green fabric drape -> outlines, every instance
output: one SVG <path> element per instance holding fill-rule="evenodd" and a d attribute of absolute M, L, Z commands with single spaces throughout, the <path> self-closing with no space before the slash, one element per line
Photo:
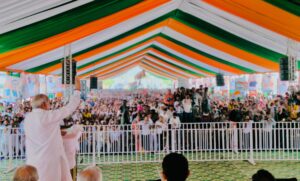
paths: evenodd
<path fill-rule="evenodd" d="M 171 79 L 164 77 L 160 75 L 158 75 L 148 71 L 146 71 L 149 75 L 154 76 L 154 77 L 162 79 L 166 81 L 171 81 Z"/>
<path fill-rule="evenodd" d="M 83 54 L 93 50 L 100 47 L 104 46 L 111 43 L 128 36 L 138 32 L 154 25 L 166 19 L 175 15 L 176 11 L 173 11 L 169 13 L 145 24 L 122 34 L 95 45 L 86 49 L 80 51 L 72 55 L 75 57 Z M 42 70 L 50 66 L 51 66 L 55 65 L 59 63 L 64 59 L 62 58 L 57 60 L 56 60 L 49 63 L 38 66 L 31 69 L 26 70 L 26 72 L 29 72 L 34 73 Z"/>
<path fill-rule="evenodd" d="M 21 74 L 17 72 L 8 72 L 8 75 L 14 77 L 21 77 Z"/>
<path fill-rule="evenodd" d="M 162 53 L 166 54 L 171 57 L 180 61 L 181 62 L 182 62 L 194 67 L 194 68 L 200 70 L 198 71 L 202 71 L 212 74 L 216 74 L 216 72 L 210 70 L 195 64 L 189 61 L 175 55 L 161 48 L 154 45 L 152 47 Z M 150 52 L 148 54 L 153 57 L 156 58 L 161 59 L 165 61 L 168 61 L 163 58 L 165 57 L 159 57 L 155 55 Z"/>
<path fill-rule="evenodd" d="M 253 43 L 241 38 L 202 20 L 187 13 L 183 12 L 179 10 L 175 10 L 163 16 L 129 31 L 106 41 L 98 44 L 94 46 L 78 52 L 73 55 L 75 57 L 99 47 L 104 46 L 115 41 L 145 29 L 168 18 L 173 18 L 197 30 L 205 33 L 211 36 L 236 47 L 270 60 L 276 62 L 284 55 L 273 51 Z M 243 66 L 232 63 L 227 60 L 222 59 L 198 50 L 183 43 L 176 40 L 169 36 L 160 34 L 159 36 L 166 38 L 171 41 L 172 41 L 179 45 L 189 49 L 197 53 L 220 62 L 231 66 L 239 69 L 248 73 L 254 73 L 255 71 Z M 149 39 L 146 39 L 126 48 L 115 53 L 102 58 L 83 65 L 79 67 L 79 69 L 87 66 L 108 57 L 122 52 L 127 50 L 132 47 L 144 42 Z M 61 59 L 48 63 L 25 71 L 31 72 L 35 72 L 40 71 L 50 66 L 60 63 Z M 204 69 L 204 71 L 212 73 L 210 70 Z"/>
<path fill-rule="evenodd" d="M 107 64 L 107 65 L 96 68 L 93 69 L 81 75 L 86 75 L 98 70 L 101 68 L 107 67 L 113 64 L 114 63 L 111 63 Z M 139 53 L 149 48 L 153 48 L 157 50 L 161 49 L 160 48 L 155 46 L 156 45 L 152 45 L 148 47 L 146 47 L 143 49 L 137 52 L 138 53 Z M 196 70 L 197 69 L 204 71 L 202 70 L 208 70 L 204 68 L 197 65 L 194 66 Z M 127 58 L 130 56 L 125 56 L 127 57 L 121 58 L 115 61 L 119 61 Z M 157 56 L 150 54 L 152 53 L 146 53 L 148 54 L 156 58 L 157 58 Z M 163 52 L 167 54 L 170 56 L 172 56 L 172 54 L 170 54 L 166 51 Z M 104 58 L 102 58 L 97 61 L 100 61 Z M 189 61 L 185 60 L 183 60 L 187 62 Z M 179 59 L 182 60 L 184 59 Z M 109 54 L 108 56 L 110 56 Z M 161 58 L 160 56 L 159 58 Z M 166 60 L 165 62 L 167 62 Z"/>
<path fill-rule="evenodd" d="M 241 65 L 235 64 L 226 60 L 216 57 L 205 52 L 199 50 L 188 45 L 178 41 L 168 36 L 164 35 L 163 38 L 164 36 L 167 40 L 168 39 L 173 42 L 181 46 L 191 50 L 195 52 L 208 58 L 212 59 L 216 61 L 230 66 L 235 68 L 239 69 L 248 73 L 254 73 L 255 71 L 245 67 Z M 219 68 L 221 68 L 220 66 Z"/>
<path fill-rule="evenodd" d="M 215 57 L 204 52 L 198 50 L 194 48 L 180 42 L 169 37 L 165 35 L 159 34 L 159 35 L 160 36 L 168 39 L 173 42 L 178 44 L 197 53 L 212 59 L 221 63 L 223 63 L 231 66 L 244 71 L 248 73 L 253 73 L 256 72 L 252 70 L 242 66 L 229 62 L 219 58 Z M 141 41 L 134 44 L 118 51 L 114 53 L 110 54 L 99 59 L 97 59 L 86 64 L 79 66 L 78 69 L 80 69 L 97 62 L 100 62 L 105 59 L 119 54 L 124 52 L 129 49 L 134 47 L 142 43 L 146 42 L 146 41 L 155 37 L 158 36 L 158 35 L 153 35 L 155 36 L 153 36 Z M 153 47 L 169 55 L 176 56 L 168 52 L 161 48 L 154 45 L 150 46 Z M 201 69 L 208 72 L 211 72 L 207 70 L 209 69 L 204 68 Z M 91 73 L 93 71 L 90 71 L 87 73 Z"/>
<path fill-rule="evenodd" d="M 156 56 L 157 57 L 155 57 L 150 54 L 146 54 L 151 57 L 151 56 L 165 63 L 173 66 L 181 70 L 190 74 L 192 74 L 198 76 L 204 76 L 204 75 L 191 70 L 185 68 L 177 65 L 177 64 L 172 63 L 161 58 Z"/>
<path fill-rule="evenodd" d="M 289 12 L 295 15 L 300 16 L 300 0 L 263 0 L 275 6 L 277 6 L 277 7 Z"/>
<path fill-rule="evenodd" d="M 153 69 L 160 71 L 159 69 L 145 62 L 144 63 L 144 64 L 152 68 Z M 178 77 L 178 75 L 174 75 L 174 74 L 164 71 L 163 70 L 164 73 L 174 77 Z"/>
<path fill-rule="evenodd" d="M 132 0 L 128 1 L 122 0 L 102 0 L 100 1 L 94 1 L 85 5 L 81 6 L 57 15 L 35 23 L 29 25 L 0 35 L 0 53 L 4 53 L 36 42 L 44 39 L 64 32 L 93 21 L 115 13 L 123 9 L 127 8 L 136 4 L 143 0 Z"/>
<path fill-rule="evenodd" d="M 253 43 L 233 34 L 213 25 L 206 22 L 198 18 L 184 12 L 180 11 L 178 11 L 176 15 L 176 19 L 181 22 L 200 31 L 217 39 L 227 43 L 241 49 L 254 54 L 261 57 L 271 60 L 275 62 L 279 62 L 279 60 L 283 55 L 279 53 L 273 51 L 259 45 Z"/>

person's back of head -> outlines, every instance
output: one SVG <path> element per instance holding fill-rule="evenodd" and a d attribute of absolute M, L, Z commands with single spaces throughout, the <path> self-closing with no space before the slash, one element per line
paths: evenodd
<path fill-rule="evenodd" d="M 88 167 L 79 173 L 79 181 L 102 181 L 102 178 L 101 171 L 98 167 L 94 166 L 95 167 Z"/>
<path fill-rule="evenodd" d="M 50 101 L 47 95 L 43 94 L 37 94 L 39 95 L 35 95 L 32 99 L 32 103 L 31 101 L 32 108 L 37 109 L 37 108 L 46 109 L 46 110 L 50 109 Z"/>
<path fill-rule="evenodd" d="M 175 153 L 170 153 L 164 157 L 162 165 L 163 171 L 163 177 L 168 181 L 185 181 L 186 179 L 189 175 L 189 168 L 187 159 L 181 154 Z"/>
<path fill-rule="evenodd" d="M 261 169 L 262 170 L 258 170 L 252 177 L 252 181 L 275 181 L 275 179 L 273 175 L 269 172 L 267 170 Z"/>
<path fill-rule="evenodd" d="M 25 165 L 23 166 L 22 166 L 18 168 L 17 169 L 14 175 L 13 180 L 14 181 L 38 181 L 39 179 L 37 171 L 38 170 L 34 167 L 29 165 Z"/>

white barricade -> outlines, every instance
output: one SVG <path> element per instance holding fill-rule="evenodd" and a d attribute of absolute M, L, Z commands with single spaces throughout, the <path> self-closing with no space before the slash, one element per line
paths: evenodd
<path fill-rule="evenodd" d="M 165 129 L 158 128 L 154 126 L 147 128 L 137 125 L 119 126 L 121 125 L 105 126 L 87 126 L 80 141 L 80 150 L 78 154 L 79 163 L 84 165 L 93 164 L 130 163 L 134 163 L 161 162 L 164 156 L 170 152 L 177 152 L 182 153 L 191 161 L 247 160 L 252 163 L 257 160 L 299 160 L 300 138 L 300 123 L 276 123 L 276 125 L 270 126 L 266 123 L 242 123 L 225 122 L 221 123 L 205 123 L 183 124 L 177 129 L 172 129 L 170 125 Z"/>
<path fill-rule="evenodd" d="M 12 170 L 18 166 L 23 164 L 25 159 L 25 137 L 24 133 L 22 129 L 19 129 L 7 127 L 3 127 L 1 128 L 0 129 L 0 169 L 4 170 L 4 172 L 8 172 Z"/>
<path fill-rule="evenodd" d="M 218 161 L 247 160 L 252 163 L 262 160 L 300 160 L 300 122 L 295 122 L 291 123 L 283 122 L 272 125 L 267 122 L 261 123 L 244 123 L 222 122 L 220 123 L 192 123 L 182 124 L 179 128 L 175 129 L 170 125 L 164 127 L 152 126 L 141 126 L 138 124 L 129 125 L 89 126 L 84 126 L 84 131 L 79 141 L 80 145 L 77 156 L 77 165 L 84 165 L 107 164 L 120 163 L 138 163 L 161 162 L 165 155 L 171 152 L 178 152 L 184 154 L 189 161 Z M 18 129 L 2 129 L 0 131 L 0 159 L 1 168 L 9 171 L 18 166 L 24 163 L 25 155 L 25 138 L 22 130 Z"/>

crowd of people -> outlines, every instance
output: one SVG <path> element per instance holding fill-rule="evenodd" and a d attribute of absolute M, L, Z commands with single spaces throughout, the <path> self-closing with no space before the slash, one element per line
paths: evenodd
<path fill-rule="evenodd" d="M 227 121 L 242 122 L 249 120 L 256 122 L 268 119 L 276 121 L 299 121 L 300 113 L 300 92 L 291 94 L 279 95 L 271 97 L 265 97 L 261 95 L 254 97 L 247 96 L 243 98 L 229 99 L 225 98 L 221 99 L 208 92 L 208 88 L 200 86 L 197 90 L 196 88 L 189 89 L 181 87 L 172 92 L 169 90 L 165 92 L 158 92 L 151 94 L 139 94 L 123 95 L 116 98 L 112 97 L 108 98 L 103 98 L 91 97 L 86 100 L 82 100 L 79 108 L 69 117 L 64 120 L 65 124 L 72 124 L 76 123 L 84 125 L 118 125 L 131 124 L 134 122 L 145 119 L 148 116 L 153 124 L 161 119 L 167 123 L 171 121 L 174 116 L 178 117 L 181 123 L 216 122 L 223 122 Z M 10 104 L 0 103 L 0 128 L 9 127 L 13 128 L 22 127 L 22 122 L 26 113 L 31 112 L 32 108 L 29 100 L 23 102 Z M 63 98 L 54 98 L 51 102 L 51 109 L 58 109 L 64 106 Z"/>
<path fill-rule="evenodd" d="M 0 158 L 7 158 L 10 150 L 14 151 L 13 155 L 25 155 L 25 140 L 30 141 L 28 135 L 33 133 L 27 131 L 27 136 L 23 136 L 26 128 L 31 130 L 37 127 L 36 130 L 44 129 L 43 134 L 47 132 L 50 128 L 40 124 L 41 118 L 52 124 L 57 124 L 61 126 L 61 135 L 56 135 L 55 140 L 59 140 L 62 135 L 64 137 L 63 130 L 71 126 L 84 125 L 84 131 L 80 138 L 81 151 L 88 153 L 87 149 L 91 149 L 94 140 L 97 153 L 103 152 L 140 151 L 147 151 L 154 152 L 162 150 L 174 151 L 182 149 L 189 149 L 197 144 L 189 138 L 193 137 L 191 132 L 183 132 L 169 131 L 179 129 L 184 123 L 203 123 L 212 122 L 216 123 L 223 122 L 233 123 L 238 122 L 291 122 L 299 121 L 300 116 L 300 92 L 292 93 L 288 93 L 271 97 L 265 97 L 260 95 L 256 97 L 246 96 L 242 98 L 230 99 L 217 97 L 210 93 L 208 87 L 201 87 L 189 89 L 182 87 L 172 91 L 131 94 L 124 94 L 117 96 L 104 97 L 100 95 L 92 96 L 85 99 L 78 99 L 76 105 L 61 98 L 55 98 L 50 100 L 44 95 L 35 96 L 34 100 L 8 104 L 0 103 Z M 50 117 L 44 115 L 37 108 L 41 110 L 52 110 Z M 92 138 L 94 134 L 91 134 L 94 130 L 97 131 L 96 139 Z M 130 140 L 130 145 L 126 144 L 120 140 Z M 43 117 L 32 117 L 29 115 L 38 115 Z M 130 130 L 130 134 L 123 133 Z M 75 143 L 79 139 L 76 135 Z M 70 169 L 76 165 L 72 163 Z M 218 146 L 224 146 L 222 142 Z M 52 131 L 57 130 L 54 126 Z M 25 118 L 31 121 L 24 121 Z M 74 146 L 74 141 L 70 143 Z M 75 155 L 75 150 L 71 155 Z M 209 138 L 213 140 L 218 138 Z M 57 123 L 52 120 L 61 122 Z"/>
<path fill-rule="evenodd" d="M 98 130 L 97 151 L 105 150 L 108 151 L 119 151 L 122 146 L 119 140 L 121 137 L 127 139 L 124 135 L 121 134 L 122 129 L 131 129 L 135 137 L 134 150 L 141 149 L 155 151 L 164 149 L 166 145 L 166 135 L 163 135 L 165 129 L 176 129 L 180 128 L 182 123 L 221 122 L 262 122 L 267 121 L 271 123 L 287 121 L 299 121 L 300 103 L 300 92 L 269 97 L 260 96 L 254 97 L 247 96 L 243 98 L 229 99 L 216 97 L 210 93 L 207 87 L 200 86 L 199 88 L 195 88 L 189 89 L 181 87 L 173 91 L 169 90 L 163 92 L 159 91 L 147 93 L 122 94 L 117 96 L 94 96 L 84 100 L 82 99 L 80 105 L 73 114 L 66 118 L 60 123 L 62 126 L 81 125 L 88 125 L 85 129 Z M 0 156 L 4 157 L 8 155 L 9 147 L 9 136 L 14 133 L 20 135 L 24 134 L 24 118 L 26 114 L 32 111 L 32 106 L 30 101 L 25 101 L 21 103 L 8 104 L 0 103 Z M 81 139 L 82 145 L 81 149 L 86 152 L 92 143 L 91 135 L 87 134 L 83 134 Z M 55 110 L 63 107 L 66 101 L 61 98 L 55 98 L 50 101 L 50 109 Z M 25 152 L 24 147 L 24 138 L 21 136 L 12 140 L 20 143 L 18 148 L 12 148 L 21 155 Z M 101 131 L 110 131 L 109 135 L 101 134 Z M 153 132 L 157 135 L 151 137 Z M 122 128 L 118 125 L 126 125 Z M 141 138 L 137 137 L 137 132 Z M 141 142 L 137 142 L 140 138 Z M 18 145 L 13 143 L 11 145 Z"/>
<path fill-rule="evenodd" d="M 300 113 L 300 92 L 292 94 L 279 95 L 274 97 L 266 97 L 262 96 L 231 99 L 221 99 L 216 97 L 212 94 L 208 94 L 208 88 L 186 89 L 182 87 L 177 89 L 172 93 L 170 89 L 166 93 L 125 95 L 121 98 L 97 99 L 90 99 L 82 103 L 82 105 L 68 121 L 70 122 L 74 121 L 86 125 L 90 125 L 131 124 L 137 121 L 143 120 L 148 116 L 154 124 L 161 119 L 166 123 L 172 122 L 173 118 L 179 119 L 181 123 L 217 122 L 233 121 L 234 122 L 243 122 L 249 120 L 256 122 L 271 119 L 277 122 L 282 121 L 299 121 Z"/>

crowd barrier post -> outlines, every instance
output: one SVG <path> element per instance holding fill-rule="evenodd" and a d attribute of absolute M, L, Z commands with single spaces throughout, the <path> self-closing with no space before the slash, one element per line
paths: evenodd
<path fill-rule="evenodd" d="M 250 153 L 250 157 L 248 161 L 253 165 L 255 165 L 254 157 L 253 148 L 253 127 L 251 127 L 251 130 L 249 134 L 250 139 L 249 137 L 250 144 L 249 142 L 250 146 L 249 144 Z"/>
<path fill-rule="evenodd" d="M 13 161 L 13 151 L 12 147 L 13 149 L 12 137 L 13 137 L 11 133 L 8 137 L 8 146 L 7 144 L 8 148 L 8 163 L 7 170 L 4 172 L 7 173 L 11 172 L 16 168 L 14 168 L 12 163 Z"/>
<path fill-rule="evenodd" d="M 182 123 L 179 128 L 166 127 L 160 132 L 155 132 L 159 130 L 150 130 L 149 134 L 143 135 L 144 128 L 140 125 L 102 125 L 100 130 L 95 126 L 84 126 L 84 130 L 80 142 L 80 148 L 78 151 L 78 165 L 82 166 L 102 164 L 127 163 L 140 163 L 161 162 L 164 156 L 171 152 L 176 152 L 184 154 L 189 161 L 229 161 L 244 160 L 254 165 L 256 161 L 279 160 L 289 160 L 296 161 L 300 160 L 300 123 L 276 123 L 268 125 L 268 122 L 250 123 L 238 123 L 234 124 L 230 122 L 220 122 L 216 123 Z M 24 134 L 16 129 L 9 134 L 1 143 L 1 152 L 4 156 L 3 160 L 0 160 L 4 167 L 6 173 L 10 172 L 17 166 L 21 165 L 25 155 L 24 140 Z"/>
<path fill-rule="evenodd" d="M 92 154 L 92 161 L 93 159 L 92 164 L 94 166 L 96 166 L 96 135 L 97 131 L 96 130 L 98 129 L 94 129 L 94 131 L 92 128 L 92 132 L 93 138 L 92 137 L 93 141 L 92 139 L 93 145 L 93 154 L 92 152 L 93 156 Z"/>

